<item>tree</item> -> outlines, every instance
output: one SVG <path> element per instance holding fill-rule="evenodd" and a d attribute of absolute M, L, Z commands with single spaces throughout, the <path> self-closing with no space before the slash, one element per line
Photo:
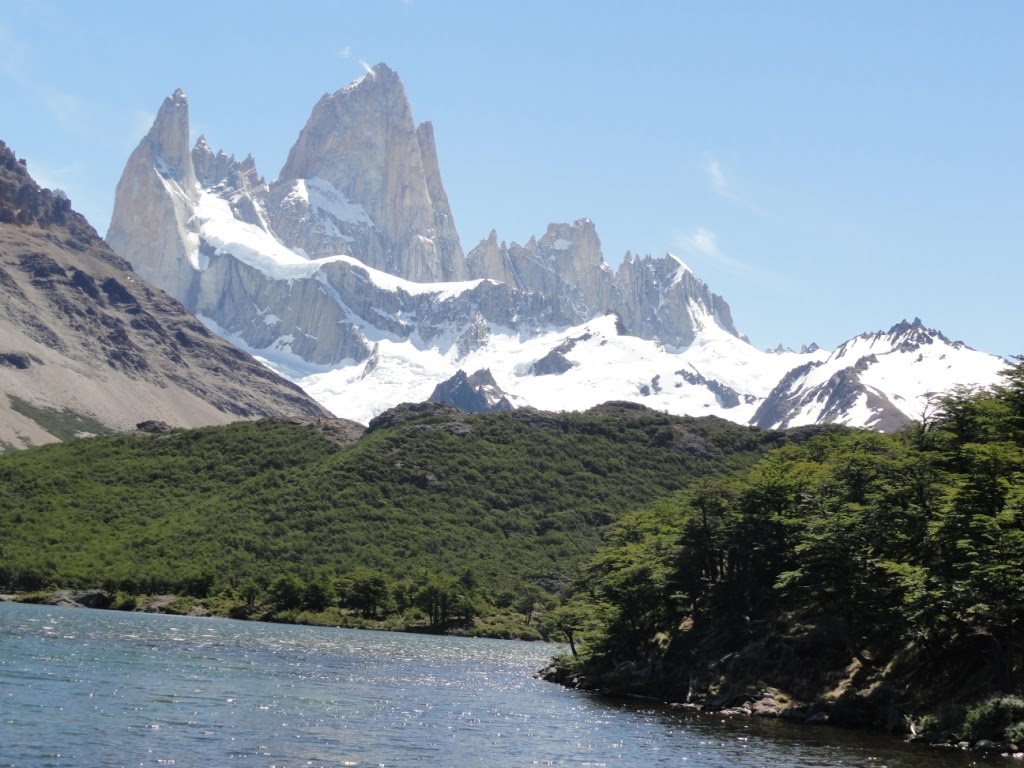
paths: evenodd
<path fill-rule="evenodd" d="M 269 590 L 269 598 L 275 609 L 279 611 L 296 609 L 301 606 L 305 585 L 294 575 L 289 574 L 278 576 L 271 584 Z"/>
<path fill-rule="evenodd" d="M 239 593 L 245 603 L 245 607 L 248 612 L 254 611 L 256 600 L 260 593 L 258 585 L 253 580 L 246 580 L 241 585 L 239 589 Z"/>
<path fill-rule="evenodd" d="M 957 621 L 969 627 L 973 633 L 991 638 L 996 673 L 1004 689 L 1013 685 L 1013 664 L 1019 642 L 1017 627 L 1024 618 L 1024 514 L 1024 450 L 1011 442 L 968 444 L 961 451 L 965 479 L 951 496 L 937 534 L 945 555 L 943 570 L 949 585 L 949 602 Z"/>
<path fill-rule="evenodd" d="M 540 588 L 533 584 L 528 583 L 520 586 L 517 596 L 515 597 L 513 607 L 524 616 L 527 625 L 529 626 L 535 609 L 543 594 Z"/>
<path fill-rule="evenodd" d="M 597 644 L 605 635 L 608 624 L 608 617 L 600 605 L 591 603 L 585 598 L 577 596 L 547 612 L 541 623 L 541 632 L 554 640 L 563 640 L 569 644 L 573 658 L 579 658 L 581 647 L 585 644 L 589 647 Z"/>
<path fill-rule="evenodd" d="M 673 580 L 688 603 L 687 607 L 694 615 L 695 621 L 699 621 L 727 574 L 726 564 L 730 543 L 729 534 L 737 516 L 736 505 L 741 489 L 736 485 L 721 481 L 711 483 L 701 483 L 686 502 L 690 513 L 683 523 Z"/>
<path fill-rule="evenodd" d="M 993 390 L 997 397 L 1004 403 L 1008 410 L 1007 426 L 1012 430 L 1010 437 L 1020 444 L 1024 441 L 1024 354 L 1012 357 L 1017 362 L 1001 372 L 1003 376 L 1003 383 L 995 386 Z"/>
<path fill-rule="evenodd" d="M 340 599 L 344 607 L 352 608 L 360 612 L 362 618 L 367 619 L 375 618 L 379 610 L 385 607 L 391 593 L 391 582 L 385 574 L 379 571 L 360 566 L 339 580 L 342 585 Z"/>
<path fill-rule="evenodd" d="M 306 584 L 303 593 L 302 601 L 305 608 L 312 611 L 322 611 L 328 607 L 332 601 L 332 595 L 330 587 L 321 578 L 315 578 Z"/>

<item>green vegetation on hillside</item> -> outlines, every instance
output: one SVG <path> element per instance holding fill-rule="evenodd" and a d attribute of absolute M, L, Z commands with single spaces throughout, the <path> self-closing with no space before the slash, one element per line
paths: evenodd
<path fill-rule="evenodd" d="M 50 434 L 62 441 L 71 440 L 83 436 L 112 434 L 113 430 L 91 417 L 68 410 L 36 406 L 13 395 L 8 396 L 12 410 L 30 419 Z"/>
<path fill-rule="evenodd" d="M 713 708 L 761 700 L 798 706 L 812 704 L 836 721 L 865 725 L 902 726 L 907 718 L 959 728 L 970 737 L 1004 739 L 1024 734 L 1022 693 L 1024 661 L 1024 359 L 1019 358 L 1003 385 L 986 391 L 955 390 L 939 400 L 928 420 L 893 436 L 837 429 L 782 445 L 745 471 L 698 482 L 613 523 L 603 548 L 587 564 L 565 603 L 548 620 L 571 641 L 579 657 L 562 660 L 563 674 L 581 676 L 589 686 L 705 702 Z M 964 726 L 965 706 L 995 694 L 1006 694 L 970 709 Z M 994 730 L 976 723 L 1004 722 Z"/>
<path fill-rule="evenodd" d="M 628 511 L 688 486 L 697 478 L 747 466 L 780 437 L 713 419 L 676 418 L 633 406 L 609 405 L 581 414 L 549 415 L 532 411 L 470 416 L 441 406 L 394 411 L 352 446 L 334 446 L 311 426 L 277 422 L 244 422 L 218 428 L 94 438 L 0 456 L 0 589 L 26 591 L 57 587 L 101 587 L 128 595 L 179 594 L 196 598 L 229 600 L 235 615 L 263 615 L 287 620 L 376 621 L 407 616 L 409 623 L 440 627 L 510 610 L 525 618 L 569 582 L 581 562 L 596 550 L 602 529 Z"/>

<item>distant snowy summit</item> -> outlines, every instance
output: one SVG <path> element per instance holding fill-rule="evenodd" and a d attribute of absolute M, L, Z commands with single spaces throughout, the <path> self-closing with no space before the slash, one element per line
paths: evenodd
<path fill-rule="evenodd" d="M 918 317 L 913 322 L 901 321 L 886 332 L 864 333 L 845 342 L 824 360 L 812 360 L 790 371 L 771 392 L 755 413 L 752 423 L 765 428 L 782 428 L 813 423 L 839 423 L 859 425 L 882 431 L 898 429 L 910 419 L 921 419 L 930 406 L 929 401 L 958 385 L 981 386 L 996 382 L 1007 365 L 1001 358 L 971 349 L 962 342 L 950 340 L 938 331 L 925 327 Z"/>
<path fill-rule="evenodd" d="M 400 402 L 428 400 L 442 381 L 465 402 L 490 402 L 496 391 L 510 404 L 560 410 L 585 408 L 609 400 L 635 400 L 676 414 L 714 414 L 743 423 L 778 427 L 830 420 L 885 429 L 920 415 L 919 400 L 946 383 L 989 384 L 1004 361 L 948 343 L 939 333 L 919 329 L 948 351 L 949 366 L 900 364 L 921 374 L 888 373 L 894 359 L 876 348 L 873 361 L 853 362 L 854 351 L 831 355 L 813 345 L 799 352 L 755 350 L 734 327 L 729 306 L 676 257 L 626 256 L 616 270 L 605 262 L 594 223 L 587 219 L 552 225 L 524 245 L 500 242 L 495 231 L 465 254 L 443 186 L 431 124 L 415 125 L 401 80 L 381 63 L 367 75 L 317 102 L 276 181 L 266 182 L 250 156 L 241 161 L 209 147 L 204 136 L 190 143 L 187 97 L 179 90 L 165 100 L 151 129 L 131 155 L 117 189 L 107 242 L 143 276 L 180 300 L 208 326 L 295 381 L 336 414 L 364 422 Z M 490 371 L 475 399 L 472 371 Z M 862 368 L 832 382 L 848 361 Z M 886 374 L 867 375 L 882 360 Z M 830 400 L 826 393 L 833 384 L 843 389 Z"/>

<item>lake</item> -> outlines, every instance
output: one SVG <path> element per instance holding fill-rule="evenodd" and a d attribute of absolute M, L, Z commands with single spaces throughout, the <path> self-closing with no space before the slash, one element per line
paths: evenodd
<path fill-rule="evenodd" d="M 338 766 L 689 766 L 693 768 L 736 766 L 915 768 L 1014 763 L 1008 760 L 906 745 L 899 738 L 749 718 L 697 715 L 637 701 L 609 700 L 531 678 L 557 648 L 546 644 L 277 625 L 235 621 L 0 603 L 0 766 L 31 768 L 46 766 L 259 766 L 268 768 Z"/>

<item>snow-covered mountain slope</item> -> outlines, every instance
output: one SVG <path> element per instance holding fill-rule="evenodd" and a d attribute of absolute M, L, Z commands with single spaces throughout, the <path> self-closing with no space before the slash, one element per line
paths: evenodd
<path fill-rule="evenodd" d="M 279 372 L 295 381 L 329 410 L 362 423 L 400 403 L 430 400 L 439 382 L 458 378 L 460 372 L 488 369 L 501 393 L 515 406 L 557 411 L 582 410 L 610 400 L 634 401 L 676 415 L 713 415 L 766 428 L 782 428 L 833 422 L 891 432 L 925 413 L 929 399 L 958 385 L 987 386 L 997 382 L 1006 362 L 998 357 L 971 349 L 915 322 L 898 324 L 888 331 L 856 336 L 832 353 L 815 347 L 808 351 L 761 351 L 694 312 L 701 329 L 694 344 L 679 350 L 657 342 L 623 334 L 616 316 L 608 315 L 574 327 L 548 331 L 527 338 L 493 328 L 482 345 L 464 354 L 457 344 L 424 347 L 408 340 L 379 339 L 369 359 L 319 370 L 282 350 L 248 350 Z"/>
<path fill-rule="evenodd" d="M 715 415 L 746 424 L 774 386 L 789 370 L 807 362 L 820 363 L 828 357 L 827 351 L 766 353 L 720 329 L 712 319 L 694 312 L 703 328 L 694 344 L 678 351 L 660 343 L 622 334 L 616 317 L 610 314 L 574 327 L 551 330 L 525 338 L 517 333 L 491 329 L 482 345 L 464 354 L 456 344 L 422 347 L 409 340 L 379 339 L 369 360 L 316 370 L 283 350 L 249 350 L 292 379 L 333 412 L 363 423 L 398 403 L 429 400 L 438 384 L 455 376 L 461 371 L 489 370 L 497 386 L 515 407 L 529 406 L 544 410 L 582 410 L 610 400 L 631 400 L 674 414 Z"/>
<path fill-rule="evenodd" d="M 754 416 L 753 423 L 765 428 L 780 428 L 817 423 L 838 423 L 861 426 L 887 431 L 895 429 L 910 420 L 922 418 L 929 406 L 929 400 L 957 386 L 988 386 L 998 380 L 1000 372 L 1008 366 L 1001 358 L 971 349 L 960 341 L 951 341 L 939 332 L 925 327 L 916 317 L 913 322 L 902 321 L 887 331 L 860 335 L 844 343 L 823 361 L 807 363 L 789 373 L 773 390 Z"/>

